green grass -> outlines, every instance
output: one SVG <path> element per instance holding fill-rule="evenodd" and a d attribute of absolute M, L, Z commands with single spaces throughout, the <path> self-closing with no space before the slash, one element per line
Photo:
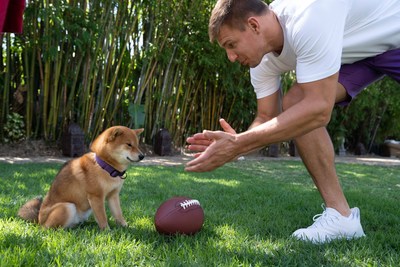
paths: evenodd
<path fill-rule="evenodd" d="M 183 167 L 133 166 L 129 169 L 128 176 L 121 193 L 122 208 L 128 223 L 129 228 L 120 228 L 110 219 L 110 230 L 103 232 L 99 231 L 93 217 L 86 223 L 72 230 L 46 230 L 37 225 L 27 223 L 16 217 L 19 207 L 27 200 L 38 195 L 44 195 L 61 164 L 0 164 L 0 266 L 400 266 L 400 168 L 343 164 L 337 166 L 341 181 L 350 205 L 360 207 L 363 226 L 368 237 L 352 241 L 342 240 L 323 245 L 314 245 L 290 239 L 291 233 L 298 228 L 311 225 L 312 216 L 320 212 L 321 199 L 302 164 L 294 161 L 245 161 L 229 164 L 213 172 L 198 174 L 184 172 Z M 202 231 L 193 236 L 180 236 L 170 237 L 159 235 L 153 226 L 153 217 L 158 207 L 164 200 L 177 195 L 189 196 L 201 201 L 206 217 Z"/>

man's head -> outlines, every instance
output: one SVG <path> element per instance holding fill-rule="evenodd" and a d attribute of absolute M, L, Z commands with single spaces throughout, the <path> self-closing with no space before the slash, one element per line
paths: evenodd
<path fill-rule="evenodd" d="M 268 5 L 261 0 L 218 0 L 218 1 L 212 12 L 209 24 L 209 36 L 211 42 L 217 41 L 221 47 L 225 49 L 229 60 L 232 62 L 238 61 L 242 65 L 253 67 L 257 66 L 261 61 L 264 55 L 272 51 L 279 52 L 282 48 L 283 40 L 281 27 L 274 13 L 270 11 Z"/>
<path fill-rule="evenodd" d="M 209 22 L 209 37 L 211 42 L 218 40 L 218 36 L 220 31 L 221 26 L 225 25 L 226 26 L 243 31 L 245 30 L 245 26 L 249 17 L 254 16 L 260 16 L 264 14 L 269 10 L 267 5 L 263 1 L 259 0 L 219 0 L 216 4 L 212 12 Z"/>

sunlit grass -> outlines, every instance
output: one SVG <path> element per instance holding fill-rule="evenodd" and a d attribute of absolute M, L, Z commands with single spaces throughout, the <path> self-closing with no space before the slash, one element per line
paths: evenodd
<path fill-rule="evenodd" d="M 288 161 L 265 161 L 243 161 L 229 164 L 213 172 L 207 173 L 185 173 L 183 167 L 143 166 L 138 165 L 131 168 L 121 193 L 122 209 L 128 223 L 129 228 L 119 228 L 110 217 L 110 231 L 100 232 L 93 217 L 86 223 L 72 230 L 44 230 L 40 226 L 24 222 L 15 216 L 19 207 L 27 200 L 38 195 L 44 195 L 61 165 L 57 164 L 0 164 L 0 266 L 323 266 L 397 266 L 400 261 L 400 168 L 346 164 L 338 164 L 338 170 L 344 190 L 351 206 L 357 206 L 361 208 L 362 221 L 367 238 L 351 241 L 338 241 L 318 246 L 290 239 L 291 233 L 298 228 L 310 225 L 313 214 L 320 213 L 321 197 L 301 163 Z M 155 211 L 164 200 L 181 194 L 201 201 L 206 217 L 202 231 L 194 236 L 181 236 L 171 237 L 159 235 L 155 230 L 153 222 Z"/>

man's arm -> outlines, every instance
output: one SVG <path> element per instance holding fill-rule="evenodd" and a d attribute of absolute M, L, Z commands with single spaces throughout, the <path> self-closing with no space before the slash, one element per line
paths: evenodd
<path fill-rule="evenodd" d="M 262 124 L 274 118 L 279 115 L 281 108 L 281 99 L 280 94 L 281 94 L 280 90 L 279 90 L 274 93 L 273 94 L 263 98 L 257 100 L 257 112 L 256 117 L 252 123 L 249 128 L 249 130 Z"/>
<path fill-rule="evenodd" d="M 309 83 L 298 84 L 303 93 L 303 97 L 300 101 L 271 120 L 254 128 L 250 131 L 245 132 L 236 136 L 237 149 L 239 153 L 243 150 L 253 149 L 257 147 L 262 147 L 269 144 L 286 141 L 320 127 L 326 126 L 329 122 L 335 101 L 337 89 L 337 85 L 338 73 L 327 78 Z"/>
<path fill-rule="evenodd" d="M 329 121 L 334 104 L 336 95 L 338 74 L 337 73 L 329 77 L 309 83 L 298 84 L 303 93 L 302 99 L 294 105 L 280 114 L 280 115 L 245 132 L 238 134 L 232 134 L 220 131 L 205 131 L 201 134 L 204 139 L 212 140 L 212 144 L 194 160 L 190 161 L 186 166 L 186 170 L 199 172 L 210 171 L 243 154 L 270 144 L 285 141 L 304 134 L 312 130 L 326 125 Z"/>

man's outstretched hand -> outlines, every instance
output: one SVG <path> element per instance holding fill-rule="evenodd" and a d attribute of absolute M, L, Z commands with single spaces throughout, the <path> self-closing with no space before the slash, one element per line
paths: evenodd
<path fill-rule="evenodd" d="M 220 124 L 224 131 L 203 131 L 203 133 L 198 133 L 187 139 L 188 145 L 188 150 L 197 151 L 195 155 L 195 159 L 187 163 L 185 170 L 193 172 L 202 172 L 211 171 L 238 157 L 236 150 L 236 132 L 224 119 L 220 119 Z"/>

